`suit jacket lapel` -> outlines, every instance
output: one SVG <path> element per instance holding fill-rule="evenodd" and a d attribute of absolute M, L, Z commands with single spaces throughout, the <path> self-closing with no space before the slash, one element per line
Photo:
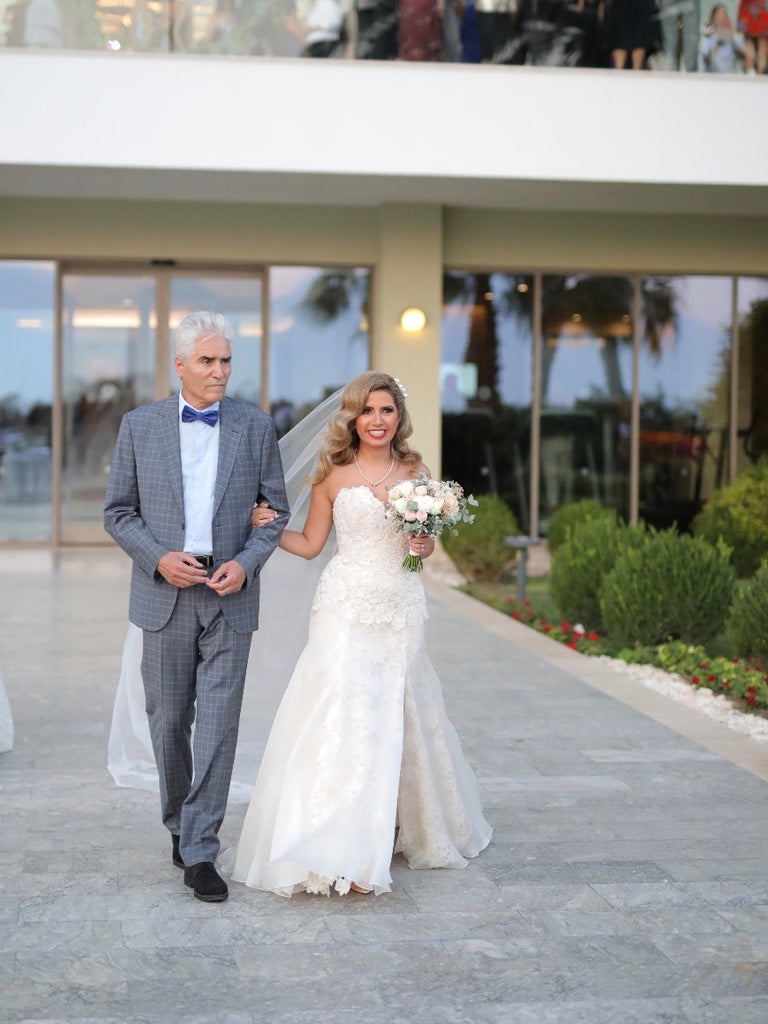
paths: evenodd
<path fill-rule="evenodd" d="M 226 489 L 239 445 L 242 431 L 242 425 L 237 407 L 233 402 L 225 397 L 221 401 L 219 422 L 220 428 L 218 462 L 216 482 L 214 491 L 213 514 L 217 512 Z"/>
<path fill-rule="evenodd" d="M 161 410 L 161 429 L 159 439 L 162 446 L 167 469 L 167 479 L 172 493 L 182 512 L 184 508 L 182 470 L 180 445 L 178 396 L 171 396 Z"/>

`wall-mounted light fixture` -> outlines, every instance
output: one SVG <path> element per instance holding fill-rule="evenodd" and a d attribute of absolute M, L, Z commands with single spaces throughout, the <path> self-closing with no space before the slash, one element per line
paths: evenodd
<path fill-rule="evenodd" d="M 403 310 L 400 317 L 400 325 L 404 331 L 411 333 L 420 331 L 426 326 L 426 314 L 421 308 L 415 307 L 410 307 Z"/>

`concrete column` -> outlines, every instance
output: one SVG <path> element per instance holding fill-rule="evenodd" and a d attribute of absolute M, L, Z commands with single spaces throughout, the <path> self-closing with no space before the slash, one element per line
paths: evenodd
<path fill-rule="evenodd" d="M 408 394 L 407 402 L 414 426 L 413 442 L 434 474 L 440 473 L 440 434 L 441 426 L 439 376 L 442 304 L 442 208 L 438 206 L 387 204 L 379 207 L 379 252 L 375 270 L 372 309 L 372 368 L 389 373 L 401 380 Z M 402 310 L 415 305 L 425 311 L 427 320 L 425 328 L 417 334 L 406 333 L 399 325 Z"/>

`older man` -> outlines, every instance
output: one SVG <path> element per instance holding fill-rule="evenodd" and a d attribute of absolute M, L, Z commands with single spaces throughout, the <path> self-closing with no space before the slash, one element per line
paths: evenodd
<path fill-rule="evenodd" d="M 251 405 L 224 397 L 231 370 L 233 333 L 227 321 L 219 314 L 199 311 L 184 318 L 175 334 L 175 368 L 182 385 L 178 395 L 128 412 L 121 423 L 107 487 L 104 527 L 133 561 L 129 619 L 143 630 L 142 674 L 153 746 L 159 772 L 162 818 L 172 835 L 172 863 L 184 868 L 184 881 L 201 901 L 214 902 L 227 899 L 228 888 L 214 867 L 233 765 L 251 634 L 258 626 L 260 570 L 276 546 L 289 514 L 273 420 Z M 274 521 L 261 529 L 251 529 L 250 512 L 255 501 L 265 501 L 278 513 Z"/>

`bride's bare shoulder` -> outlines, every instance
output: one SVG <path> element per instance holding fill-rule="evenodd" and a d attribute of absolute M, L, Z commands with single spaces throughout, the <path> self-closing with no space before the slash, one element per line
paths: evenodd
<path fill-rule="evenodd" d="M 360 483 L 359 479 L 354 472 L 354 466 L 334 466 L 331 470 L 328 475 L 318 486 L 325 486 L 324 494 L 326 495 L 330 503 L 333 504 L 340 491 Z"/>

